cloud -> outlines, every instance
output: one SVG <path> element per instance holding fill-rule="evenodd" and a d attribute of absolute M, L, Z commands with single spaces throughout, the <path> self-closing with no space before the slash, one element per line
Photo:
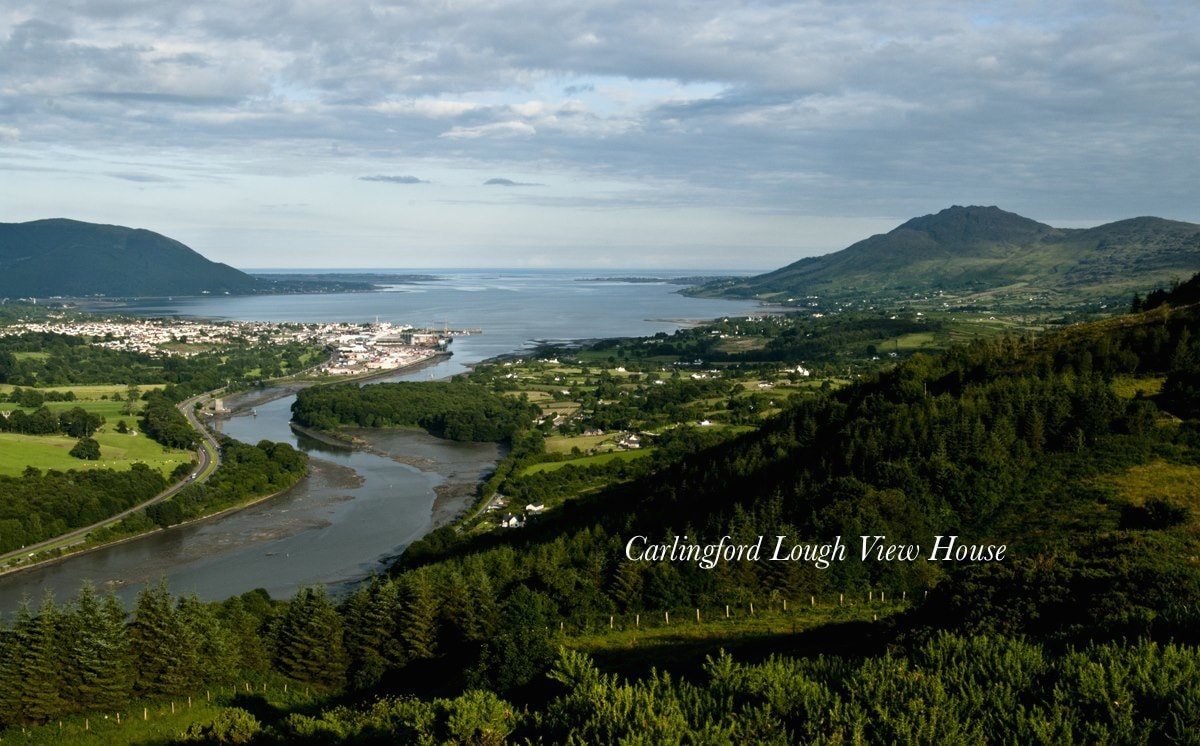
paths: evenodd
<path fill-rule="evenodd" d="M 530 187 L 545 186 L 544 184 L 525 182 L 519 182 L 506 178 L 491 178 L 484 182 L 484 186 L 518 187 Z"/>
<path fill-rule="evenodd" d="M 367 180 L 384 163 L 407 163 L 445 184 L 477 184 L 491 173 L 542 173 L 569 204 L 644 205 L 664 216 L 684 205 L 775 213 L 909 218 L 956 203 L 994 204 L 1048 221 L 1154 214 L 1200 221 L 1193 180 L 1200 167 L 1200 97 L 1194 96 L 1200 56 L 1192 30 L 1200 26 L 1200 6 L 1192 0 L 1160 0 L 1151 5 L 1071 0 L 1046 5 L 1004 0 L 984 5 L 938 0 L 917 3 L 721 0 L 638 0 L 580 3 L 569 0 L 383 4 L 366 0 L 310 0 L 304 3 L 164 0 L 146 2 L 9 0 L 0 11 L 0 140 L 7 150 L 48 167 L 75 168 L 66 153 L 93 153 L 113 163 L 145 154 L 148 173 L 159 156 L 222 179 L 329 174 Z M 548 211 L 569 210 L 531 192 L 510 197 Z M 40 199 L 50 206 L 62 191 L 48 188 Z"/>
<path fill-rule="evenodd" d="M 438 137 L 450 139 L 503 138 L 528 137 L 535 135 L 537 131 L 534 127 L 524 122 L 514 121 L 505 121 L 470 127 L 457 126 L 443 133 Z"/>
<path fill-rule="evenodd" d="M 105 175 L 118 179 L 138 183 L 169 183 L 175 180 L 170 178 L 153 174 L 137 172 L 109 172 Z"/>
<path fill-rule="evenodd" d="M 409 175 L 373 175 L 371 176 L 361 176 L 357 179 L 364 181 L 393 183 L 396 184 L 427 184 L 431 182 Z"/>
<path fill-rule="evenodd" d="M 371 107 L 377 111 L 389 114 L 412 114 L 435 119 L 456 117 L 485 108 L 481 103 L 461 101 L 422 99 L 419 100 L 385 101 Z"/>

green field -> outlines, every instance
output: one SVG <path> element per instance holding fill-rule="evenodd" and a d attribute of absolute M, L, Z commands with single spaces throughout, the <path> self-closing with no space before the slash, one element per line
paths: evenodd
<path fill-rule="evenodd" d="M 564 436 L 556 436 L 548 437 L 545 443 L 546 451 L 550 453 L 569 453 L 573 447 L 578 447 L 582 452 L 594 447 L 607 440 L 611 440 L 614 436 L 610 434 L 603 435 L 583 436 L 568 437 Z"/>
<path fill-rule="evenodd" d="M 102 468 L 128 469 L 135 463 L 144 463 L 168 476 L 179 464 L 194 460 L 193 454 L 189 451 L 169 449 L 143 435 L 120 434 L 108 428 L 93 435 L 101 447 L 102 458 L 96 462 L 70 457 L 69 452 L 77 440 L 63 435 L 40 436 L 0 433 L 0 474 L 19 476 L 28 465 L 45 470 L 53 469 L 65 471 L 70 469 L 83 470 Z"/>
<path fill-rule="evenodd" d="M 78 399 L 70 402 L 48 402 L 44 405 L 53 412 L 57 413 L 80 407 L 105 418 L 106 423 L 94 436 L 101 446 L 101 459 L 97 462 L 70 457 L 69 452 L 76 442 L 74 438 L 62 435 L 42 436 L 0 433 L 0 475 L 20 475 L 28 465 L 45 470 L 81 470 L 103 468 L 128 469 L 135 463 L 144 463 L 166 475 L 180 464 L 194 459 L 189 451 L 169 449 L 143 435 L 120 434 L 114 431 L 118 422 L 124 420 L 133 431 L 138 429 L 138 414 L 124 414 L 126 402 L 99 398 L 119 394 L 124 395 L 129 388 L 124 385 L 93 385 L 46 388 L 42 391 L 73 391 Z M 5 402 L 0 404 L 0 412 L 22 409 L 28 413 L 35 410 Z M 163 387 L 157 384 L 138 387 L 143 391 Z M 10 391 L 12 386 L 0 386 L 0 394 Z M 138 402 L 138 411 L 143 403 Z"/>
<path fill-rule="evenodd" d="M 1196 516 L 1200 510 L 1200 466 L 1170 463 L 1159 459 L 1152 462 L 1131 467 L 1124 473 L 1107 479 L 1117 490 L 1120 496 L 1135 505 L 1141 505 L 1151 499 L 1166 499 L 1187 506 Z"/>
<path fill-rule="evenodd" d="M 569 465 L 580 466 L 589 466 L 607 463 L 617 459 L 626 461 L 648 456 L 654 451 L 653 447 L 629 451 L 614 451 L 582 457 L 565 461 L 545 462 L 531 465 L 522 472 L 521 476 L 537 473 L 553 471 Z"/>

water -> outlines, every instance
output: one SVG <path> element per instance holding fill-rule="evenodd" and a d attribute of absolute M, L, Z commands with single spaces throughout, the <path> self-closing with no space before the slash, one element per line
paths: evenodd
<path fill-rule="evenodd" d="M 292 432 L 288 426 L 292 395 L 255 406 L 257 417 L 241 416 L 219 423 L 219 429 L 244 442 L 285 441 L 311 454 L 314 473 L 285 494 L 240 511 L 192 525 L 178 527 L 23 572 L 0 577 L 0 611 L 13 611 L 25 594 L 37 602 L 46 589 L 61 601 L 72 597 L 86 578 L 130 601 L 143 584 L 166 576 L 173 591 L 215 600 L 262 586 L 275 597 L 289 597 L 301 586 L 324 583 L 337 593 L 379 570 L 404 547 L 453 514 L 472 485 L 493 468 L 500 451 L 494 444 L 466 444 L 440 440 L 419 432 L 401 431 L 371 434 L 378 452 L 338 450 Z M 449 273 L 437 282 L 394 286 L 385 292 L 296 296 L 208 297 L 138 304 L 128 310 L 145 315 L 180 315 L 239 320 L 359 322 L 373 321 L 483 329 L 483 335 L 456 338 L 452 357 L 424 369 L 395 376 L 400 381 L 447 377 L 480 360 L 523 349 L 539 341 L 652 334 L 677 329 L 680 320 L 751 314 L 758 309 L 753 303 L 685 298 L 667 284 L 574 281 L 590 272 L 474 272 Z"/>
<path fill-rule="evenodd" d="M 366 323 L 378 320 L 398 324 L 483 330 L 483 335 L 457 338 L 451 346 L 455 356 L 430 372 L 439 378 L 463 371 L 466 364 L 531 347 L 537 342 L 625 336 L 643 336 L 678 329 L 680 320 L 706 320 L 728 315 L 750 315 L 761 309 L 756 302 L 690 298 L 678 294 L 679 286 L 664 283 L 580 282 L 576 280 L 601 276 L 595 270 L 544 270 L 540 271 L 456 270 L 438 273 L 438 281 L 392 285 L 384 292 L 311 295 L 190 298 L 137 304 L 126 310 L 143 315 L 182 315 L 218 319 L 273 321 Z M 699 274 L 692 270 L 655 273 L 666 276 Z M 612 272 L 612 276 L 646 273 Z"/>

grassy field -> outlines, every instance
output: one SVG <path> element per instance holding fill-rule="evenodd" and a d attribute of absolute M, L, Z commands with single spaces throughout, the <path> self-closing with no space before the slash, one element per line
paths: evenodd
<path fill-rule="evenodd" d="M 653 452 L 653 447 L 629 451 L 615 451 L 578 458 L 565 461 L 539 463 L 528 467 L 522 472 L 521 476 L 537 473 L 552 471 L 562 468 L 568 465 L 583 466 L 588 466 L 607 463 L 617 459 L 624 460 L 631 460 L 647 456 Z"/>
<path fill-rule="evenodd" d="M 582 451 L 586 451 L 590 448 L 594 447 L 607 440 L 611 440 L 614 436 L 610 434 L 603 435 L 566 437 L 562 436 L 553 436 L 546 439 L 546 451 L 550 453 L 569 453 L 573 447 L 577 447 Z"/>
<path fill-rule="evenodd" d="M 1149 377 L 1115 376 L 1111 384 L 1114 394 L 1123 398 L 1135 398 L 1139 393 L 1145 396 L 1152 396 L 1159 393 L 1165 381 L 1165 377 Z"/>
<path fill-rule="evenodd" d="M 102 468 L 126 469 L 137 463 L 144 463 L 168 476 L 179 464 L 194 460 L 190 451 L 168 449 L 141 434 L 121 434 L 114 431 L 118 422 L 124 420 L 132 430 L 138 429 L 137 414 L 124 414 L 126 402 L 106 398 L 118 393 L 124 395 L 128 388 L 124 385 L 94 385 L 46 388 L 47 391 L 73 391 L 77 398 L 71 402 L 48 402 L 44 405 L 53 412 L 57 413 L 80 407 L 105 418 L 106 424 L 94 436 L 101 446 L 101 460 L 88 461 L 70 457 L 69 452 L 77 440 L 64 435 L 40 436 L 0 433 L 0 475 L 20 475 L 28 465 L 45 470 L 84 470 Z M 19 409 L 29 412 L 35 411 L 6 402 L 0 404 L 0 412 Z M 162 388 L 162 384 L 138 387 L 143 391 Z M 0 386 L 0 393 L 6 393 L 12 386 Z"/>
<path fill-rule="evenodd" d="M 867 629 L 910 607 L 906 602 L 879 604 L 877 595 L 875 603 L 838 606 L 836 599 L 818 599 L 817 608 L 810 607 L 808 598 L 798 601 L 787 611 L 758 607 L 752 615 L 747 608 L 731 608 L 729 617 L 725 618 L 723 609 L 701 610 L 700 622 L 696 621 L 695 610 L 678 610 L 670 614 L 669 623 L 662 612 L 644 612 L 637 619 L 630 613 L 613 618 L 613 629 L 608 629 L 608 618 L 598 619 L 591 630 L 573 632 L 568 628 L 561 641 L 564 647 L 588 653 L 601 669 L 629 675 L 647 675 L 651 669 L 697 674 L 705 659 L 721 650 L 749 659 L 775 654 L 836 654 L 862 647 Z"/>
<path fill-rule="evenodd" d="M 1194 515 L 1200 515 L 1200 466 L 1174 464 L 1161 460 L 1157 460 L 1150 463 L 1132 467 L 1123 474 L 1111 479 L 1120 496 L 1135 505 L 1142 505 L 1146 500 L 1158 498 L 1167 499 L 1190 508 Z"/>
<path fill-rule="evenodd" d="M 0 474 L 19 476 L 28 465 L 45 470 L 85 470 L 101 468 L 128 469 L 135 463 L 144 463 L 168 476 L 179 464 L 195 459 L 190 451 L 169 449 L 143 435 L 121 434 L 108 429 L 94 435 L 101 447 L 101 459 L 97 461 L 82 460 L 70 456 L 69 452 L 77 440 L 67 436 L 34 436 L 0 432 Z"/>

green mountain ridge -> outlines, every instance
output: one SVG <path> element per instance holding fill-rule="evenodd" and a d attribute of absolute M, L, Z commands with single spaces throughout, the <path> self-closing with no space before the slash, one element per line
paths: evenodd
<path fill-rule="evenodd" d="M 0 296 L 24 297 L 67 296 L 143 296 L 260 292 L 267 284 L 225 264 L 212 262 L 182 243 L 149 230 L 89 223 L 66 219 L 48 219 L 22 223 L 0 224 Z"/>
<path fill-rule="evenodd" d="M 953 206 L 935 214 L 911 219 L 890 232 L 869 237 L 835 253 L 802 259 L 772 272 L 748 278 L 712 283 L 692 291 L 697 294 L 760 298 L 777 301 L 815 296 L 830 298 L 868 293 L 900 296 L 926 292 L 1040 294 L 1061 302 L 1128 297 L 1133 291 L 1184 279 L 1200 268 L 1200 225 L 1151 217 L 1137 217 L 1086 229 L 1058 229 L 995 207 Z"/>

